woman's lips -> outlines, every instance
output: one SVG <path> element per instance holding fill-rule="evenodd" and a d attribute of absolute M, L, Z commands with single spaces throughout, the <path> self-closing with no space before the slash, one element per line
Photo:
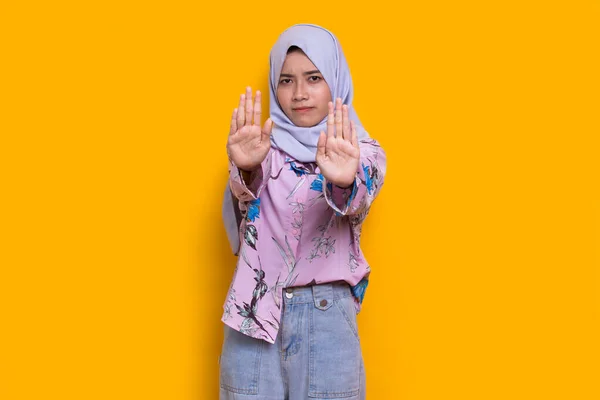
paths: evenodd
<path fill-rule="evenodd" d="M 307 112 L 313 109 L 315 107 L 303 107 L 301 108 L 294 108 L 293 110 L 294 112 L 298 112 L 302 113 Z"/>

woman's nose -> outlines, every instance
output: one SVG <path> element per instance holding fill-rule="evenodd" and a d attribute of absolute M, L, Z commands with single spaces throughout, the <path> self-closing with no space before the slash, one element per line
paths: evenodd
<path fill-rule="evenodd" d="M 305 85 L 303 83 L 299 83 L 295 85 L 295 89 L 293 95 L 293 100 L 296 101 L 302 101 L 307 99 L 307 93 Z"/>

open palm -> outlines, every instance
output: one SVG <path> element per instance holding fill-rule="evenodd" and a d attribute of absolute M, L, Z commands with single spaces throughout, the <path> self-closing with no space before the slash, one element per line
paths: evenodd
<path fill-rule="evenodd" d="M 252 104 L 252 92 L 250 87 L 247 87 L 246 94 L 241 94 L 238 108 L 234 109 L 231 121 L 230 129 L 230 133 L 228 138 L 227 149 L 229 157 L 238 168 L 245 171 L 251 171 L 257 168 L 265 158 L 270 149 L 270 137 L 273 124 L 272 120 L 268 118 L 261 130 L 260 124 L 261 118 L 261 95 L 260 90 L 256 92 L 254 107 Z"/>
<path fill-rule="evenodd" d="M 336 100 L 335 113 L 333 103 L 329 102 L 329 113 L 327 119 L 327 135 L 322 131 L 320 135 L 317 147 L 316 162 L 319 167 L 322 174 L 328 181 L 341 187 L 348 187 L 354 182 L 356 174 L 358 170 L 360 155 L 356 129 L 354 122 L 349 120 L 347 105 L 342 106 L 341 98 Z"/>

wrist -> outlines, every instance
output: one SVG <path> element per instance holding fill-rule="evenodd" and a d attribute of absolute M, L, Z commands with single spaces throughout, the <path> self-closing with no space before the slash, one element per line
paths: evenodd
<path fill-rule="evenodd" d="M 341 189 L 349 189 L 353 186 L 354 182 L 354 180 L 350 180 L 352 181 L 337 181 L 339 182 L 330 181 L 331 183 Z"/>
<path fill-rule="evenodd" d="M 248 170 L 242 169 L 238 167 L 241 176 L 244 182 L 248 185 L 252 183 L 260 170 L 260 164 L 259 166 L 252 169 L 253 170 Z"/>
<path fill-rule="evenodd" d="M 353 185 L 355 181 L 355 177 L 352 177 L 352 179 L 348 181 L 340 180 L 329 178 L 321 171 L 321 172 L 324 176 L 325 180 L 330 184 L 335 186 L 341 189 L 347 189 L 353 186 Z"/>
<path fill-rule="evenodd" d="M 238 163 L 234 160 L 231 160 L 231 163 L 241 172 L 252 173 L 261 168 L 261 163 L 255 164 Z"/>

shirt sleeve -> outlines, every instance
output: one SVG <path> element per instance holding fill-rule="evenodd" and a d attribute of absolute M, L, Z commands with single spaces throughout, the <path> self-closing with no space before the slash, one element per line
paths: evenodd
<path fill-rule="evenodd" d="M 386 168 L 386 156 L 385 152 L 379 143 L 373 139 L 366 139 L 359 142 L 360 156 L 359 167 L 353 185 L 348 188 L 342 188 L 328 182 L 323 177 L 323 189 L 325 198 L 330 207 L 335 211 L 337 216 L 352 215 L 362 213 L 368 209 L 377 196 L 383 185 Z"/>
<path fill-rule="evenodd" d="M 273 150 L 271 149 L 259 167 L 250 174 L 249 182 L 245 182 L 242 175 L 242 171 L 229 159 L 229 183 L 232 193 L 240 202 L 244 203 L 257 200 L 261 192 L 266 185 L 271 173 L 271 163 Z"/>

